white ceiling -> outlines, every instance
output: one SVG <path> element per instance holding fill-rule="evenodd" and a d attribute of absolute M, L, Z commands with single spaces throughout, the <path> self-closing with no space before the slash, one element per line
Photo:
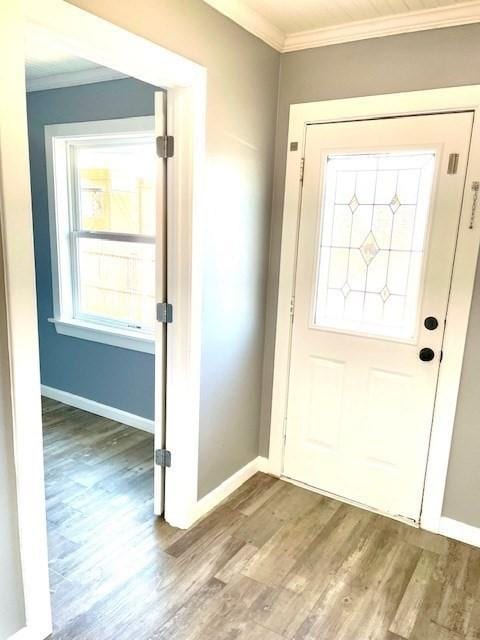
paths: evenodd
<path fill-rule="evenodd" d="M 77 85 L 109 80 L 124 77 L 121 73 L 108 69 L 88 60 L 73 56 L 58 45 L 38 36 L 31 32 L 26 39 L 26 77 L 27 91 L 33 91 Z"/>
<path fill-rule="evenodd" d="M 411 31 L 423 30 L 476 22 L 480 22 L 480 0 L 275 0 L 204 0 L 209 4 L 276 48 L 281 51 L 289 51 L 336 43 L 382 36 Z"/>

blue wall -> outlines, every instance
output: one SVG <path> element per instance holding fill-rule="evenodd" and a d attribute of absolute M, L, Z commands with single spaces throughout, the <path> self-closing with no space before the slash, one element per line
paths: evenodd
<path fill-rule="evenodd" d="M 44 125 L 150 115 L 154 113 L 154 87 L 133 79 L 123 79 L 108 82 L 29 93 L 27 99 L 36 274 L 41 375 L 42 384 L 62 390 L 151 419 L 154 414 L 154 355 L 56 334 L 55 326 L 47 321 L 53 316 L 50 243 L 44 136 Z"/>

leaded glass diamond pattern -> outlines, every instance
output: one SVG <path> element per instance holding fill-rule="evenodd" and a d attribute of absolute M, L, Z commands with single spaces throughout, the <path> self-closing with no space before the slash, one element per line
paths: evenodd
<path fill-rule="evenodd" d="M 347 284 L 349 283 L 345 283 L 341 290 L 344 297 L 346 298 L 350 292 L 351 291 L 351 287 Z"/>
<path fill-rule="evenodd" d="M 396 193 L 390 204 L 390 206 L 392 210 L 394 213 L 397 211 L 401 204 L 399 199 Z"/>
<path fill-rule="evenodd" d="M 378 253 L 379 249 L 378 245 L 371 230 L 360 247 L 360 252 L 367 265 L 369 265 Z"/>
<path fill-rule="evenodd" d="M 328 157 L 323 197 L 315 319 L 316 325 L 384 336 L 410 337 L 414 329 L 431 190 L 435 163 L 435 154 L 432 150 L 410 153 L 393 153 L 332 155 Z"/>
<path fill-rule="evenodd" d="M 384 303 L 385 303 L 390 296 L 389 288 L 386 286 L 380 291 L 380 295 Z"/>
<path fill-rule="evenodd" d="M 349 204 L 349 206 L 353 214 L 356 211 L 359 205 L 359 202 L 356 196 L 355 194 Z"/>

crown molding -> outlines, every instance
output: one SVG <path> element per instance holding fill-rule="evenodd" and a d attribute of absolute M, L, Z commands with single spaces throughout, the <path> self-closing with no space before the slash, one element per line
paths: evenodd
<path fill-rule="evenodd" d="M 414 11 L 347 23 L 311 30 L 286 34 L 240 0 L 204 0 L 211 6 L 277 50 L 283 53 L 372 38 L 377 38 L 404 33 L 442 28 L 480 22 L 480 0 L 471 0 L 453 5 L 418 11 Z"/>
<path fill-rule="evenodd" d="M 26 83 L 27 92 L 32 92 L 94 83 L 126 78 L 125 74 L 107 68 L 99 67 L 91 69 L 50 75 L 29 80 Z"/>
<path fill-rule="evenodd" d="M 241 0 L 203 0 L 208 4 L 215 9 L 238 24 L 246 30 L 259 38 L 278 51 L 282 52 L 285 41 L 285 33 L 261 15 L 249 7 Z"/>
<path fill-rule="evenodd" d="M 435 29 L 472 23 L 480 22 L 480 0 L 475 0 L 452 6 L 409 12 L 337 25 L 314 30 L 287 34 L 282 52 L 287 52 L 348 42 L 418 31 Z"/>

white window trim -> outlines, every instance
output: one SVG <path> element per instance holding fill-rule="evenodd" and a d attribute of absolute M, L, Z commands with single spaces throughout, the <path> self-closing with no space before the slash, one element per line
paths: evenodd
<path fill-rule="evenodd" d="M 54 324 L 58 334 L 128 349 L 153 354 L 155 353 L 155 343 L 153 338 L 139 332 L 129 331 L 107 325 L 103 328 L 98 323 L 91 323 L 81 320 L 73 319 L 49 318 L 48 321 Z"/>
<path fill-rule="evenodd" d="M 50 236 L 53 306 L 53 317 L 47 320 L 53 323 L 58 334 L 152 354 L 155 353 L 154 334 L 117 327 L 113 323 L 88 321 L 74 318 L 72 306 L 71 264 L 69 243 L 61 239 L 70 231 L 67 215 L 58 213 L 61 207 L 69 207 L 69 195 L 66 188 L 68 168 L 65 163 L 57 163 L 54 151 L 56 145 L 64 145 L 68 139 L 92 136 L 104 136 L 108 138 L 115 134 L 123 134 L 127 137 L 132 134 L 147 132 L 153 133 L 155 129 L 155 117 L 152 115 L 117 119 L 49 125 L 45 125 L 45 146 Z M 60 173 L 64 174 L 65 179 L 58 180 Z"/>

